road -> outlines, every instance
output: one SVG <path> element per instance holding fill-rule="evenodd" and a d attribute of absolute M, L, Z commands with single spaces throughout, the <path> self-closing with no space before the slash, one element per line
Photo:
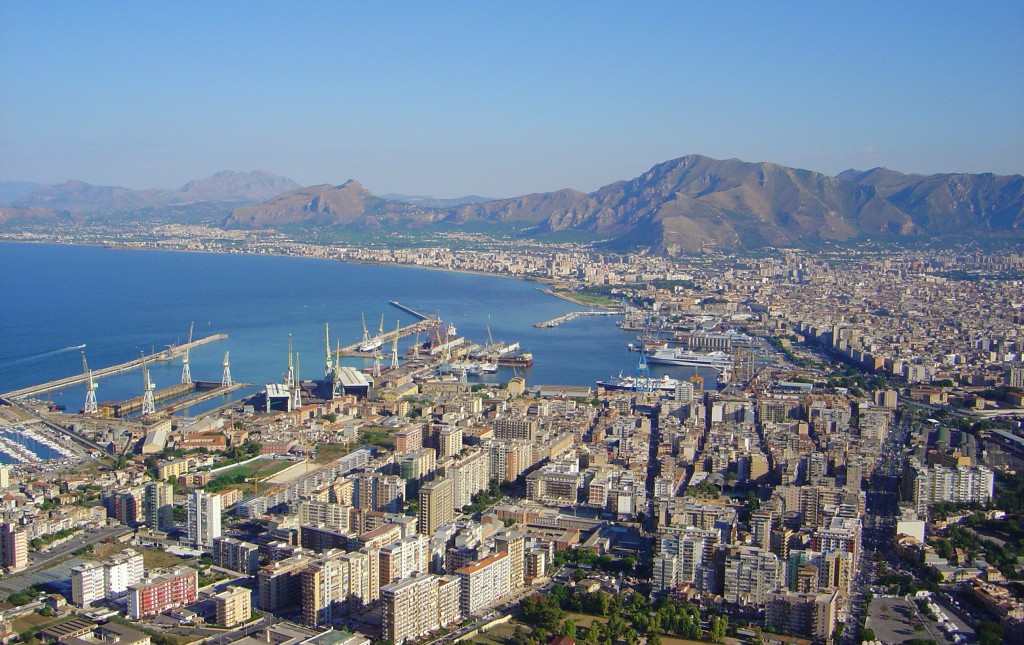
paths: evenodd
<path fill-rule="evenodd" d="M 132 529 L 122 526 L 106 528 L 91 532 L 84 532 L 79 535 L 75 536 L 45 552 L 30 557 L 30 563 L 25 572 L 43 569 L 56 561 L 71 555 L 79 549 L 85 546 L 95 544 L 133 532 Z"/>

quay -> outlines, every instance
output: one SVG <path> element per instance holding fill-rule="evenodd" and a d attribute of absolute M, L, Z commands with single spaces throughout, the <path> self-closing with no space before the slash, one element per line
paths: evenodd
<path fill-rule="evenodd" d="M 96 380 L 116 374 L 136 369 L 147 363 L 162 360 L 169 360 L 181 355 L 190 349 L 227 338 L 227 334 L 215 334 L 184 344 L 176 346 L 120 364 L 108 367 L 92 370 L 92 378 Z M 85 382 L 89 376 L 84 373 L 5 393 L 0 396 L 6 399 L 30 397 Z"/>
<path fill-rule="evenodd" d="M 540 328 L 553 328 L 564 322 L 567 322 L 578 317 L 589 316 L 604 316 L 621 315 L 623 311 L 615 310 L 591 310 L 587 311 L 577 311 L 568 313 L 549 320 L 536 323 L 533 327 Z"/>
<path fill-rule="evenodd" d="M 441 321 L 431 317 L 423 317 L 420 321 L 383 334 L 379 336 L 382 345 L 392 342 L 396 337 L 400 338 L 414 334 L 434 331 L 441 325 Z M 331 352 L 339 357 L 346 356 L 372 357 L 374 352 L 361 352 L 357 349 L 364 341 L 360 341 Z M 422 314 L 410 311 L 413 315 L 422 316 Z"/>

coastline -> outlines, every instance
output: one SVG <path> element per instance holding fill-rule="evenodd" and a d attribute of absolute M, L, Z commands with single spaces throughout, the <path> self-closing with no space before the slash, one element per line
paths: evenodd
<path fill-rule="evenodd" d="M 32 239 L 8 239 L 0 238 L 0 243 L 46 244 L 62 246 L 81 246 L 103 248 L 118 251 L 142 251 L 171 252 L 220 255 L 241 255 L 279 257 L 331 261 L 354 265 L 392 267 L 415 269 L 527 281 L 547 285 L 556 284 L 553 280 L 536 276 L 518 276 L 471 269 L 456 269 L 423 265 L 332 257 L 294 253 L 271 252 L 263 253 L 243 250 L 235 251 L 143 246 L 119 243 L 81 241 L 56 241 Z M 580 302 L 556 293 L 549 288 L 537 288 L 550 296 L 585 306 L 592 306 L 598 308 L 608 307 Z M 311 248 L 328 250 L 332 247 L 311 245 Z"/>

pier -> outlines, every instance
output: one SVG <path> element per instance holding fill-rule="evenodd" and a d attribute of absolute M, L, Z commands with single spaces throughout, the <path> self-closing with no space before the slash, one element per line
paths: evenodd
<path fill-rule="evenodd" d="M 577 311 L 568 313 L 549 320 L 533 324 L 537 328 L 550 328 L 557 327 L 559 324 L 570 321 L 578 317 L 589 316 L 603 316 L 622 315 L 623 312 L 618 310 L 591 310 L 587 311 Z"/>
<path fill-rule="evenodd" d="M 433 318 L 432 316 L 425 315 L 410 308 L 396 301 L 388 301 L 393 306 L 422 320 L 427 320 Z"/>
<path fill-rule="evenodd" d="M 136 369 L 149 362 L 170 360 L 183 354 L 188 350 L 213 342 L 226 339 L 227 334 L 215 334 L 184 344 L 176 346 L 114 366 L 92 370 L 92 378 L 96 380 L 116 374 Z M 86 382 L 89 377 L 83 373 L 1 394 L 4 399 L 31 397 L 51 391 L 75 385 Z"/>

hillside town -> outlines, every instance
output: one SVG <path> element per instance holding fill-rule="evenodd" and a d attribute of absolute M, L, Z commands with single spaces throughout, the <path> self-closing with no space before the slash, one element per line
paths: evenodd
<path fill-rule="evenodd" d="M 293 396 L 294 382 L 267 388 L 265 404 L 242 402 L 189 424 L 174 416 L 115 420 L 50 410 L 39 400 L 4 401 L 3 424 L 46 434 L 62 427 L 111 453 L 89 448 L 87 460 L 66 456 L 58 469 L 26 462 L 0 468 L 3 503 L 0 549 L 7 603 L 0 620 L 3 642 L 287 643 L 650 643 L 681 639 L 734 643 L 995 643 L 1024 636 L 1021 580 L 1024 442 L 1024 255 L 960 251 L 888 253 L 781 250 L 752 259 L 710 253 L 684 262 L 650 255 L 601 253 L 589 248 L 384 249 L 311 245 L 279 237 L 168 224 L 148 241 L 105 241 L 134 248 L 283 254 L 542 279 L 555 296 L 621 310 L 623 327 L 639 332 L 638 342 L 731 356 L 721 387 L 696 375 L 665 387 L 640 373 L 627 388 L 530 383 L 528 375 L 492 384 L 384 373 L 370 387 L 326 388 L 326 394 Z M 282 387 L 287 401 L 276 408 L 270 400 Z"/>

